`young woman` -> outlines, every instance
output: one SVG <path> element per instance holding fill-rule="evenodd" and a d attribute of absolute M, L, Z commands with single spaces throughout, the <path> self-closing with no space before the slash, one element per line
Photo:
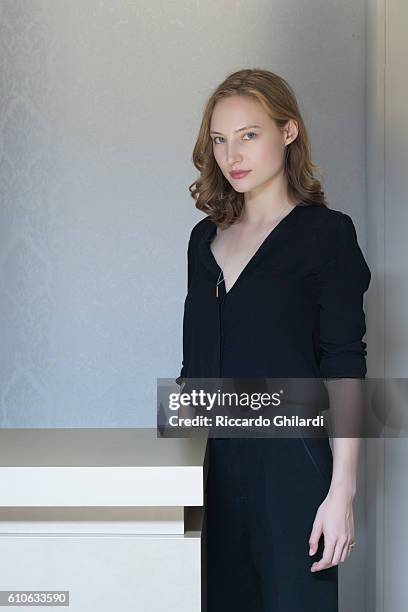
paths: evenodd
<path fill-rule="evenodd" d="M 183 385 L 186 378 L 317 378 L 333 381 L 360 382 L 366 375 L 365 319 L 362 296 L 369 286 L 370 272 L 359 247 L 353 222 L 348 215 L 328 207 L 311 161 L 309 140 L 293 91 L 284 79 L 266 70 L 248 69 L 233 73 L 215 89 L 207 101 L 192 159 L 201 176 L 189 187 L 197 208 L 207 215 L 193 227 L 188 244 L 188 290 L 184 308 L 183 331 L 183 366 L 177 382 Z M 250 612 L 338 612 L 338 564 L 344 561 L 354 546 L 353 503 L 355 492 L 359 438 L 333 438 L 331 450 L 329 438 L 210 438 L 206 509 L 207 547 L 207 612 Z"/>

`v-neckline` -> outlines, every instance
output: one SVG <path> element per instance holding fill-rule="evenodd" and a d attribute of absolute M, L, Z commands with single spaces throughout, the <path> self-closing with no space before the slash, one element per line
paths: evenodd
<path fill-rule="evenodd" d="M 263 240 L 257 249 L 245 265 L 228 291 L 226 291 L 224 273 L 215 256 L 211 248 L 211 244 L 217 231 L 217 226 L 215 223 L 213 229 L 207 239 L 208 250 L 213 261 L 223 277 L 223 291 L 225 296 L 229 295 L 234 288 L 248 270 L 256 261 L 265 249 L 272 237 L 275 237 L 278 229 L 282 229 L 283 224 L 292 217 L 296 209 L 304 205 L 302 202 L 293 207 L 291 211 L 282 219 L 277 224 L 267 235 Z"/>

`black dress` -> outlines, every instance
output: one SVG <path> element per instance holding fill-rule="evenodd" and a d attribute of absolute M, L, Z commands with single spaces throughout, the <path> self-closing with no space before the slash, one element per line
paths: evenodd
<path fill-rule="evenodd" d="M 300 203 L 270 232 L 228 292 L 221 282 L 217 299 L 215 289 L 221 270 L 209 246 L 216 233 L 216 225 L 207 216 L 193 227 L 188 246 L 188 290 L 184 306 L 183 331 L 183 363 L 178 382 L 185 378 L 314 378 L 364 378 L 366 374 L 366 344 L 362 339 L 366 331 L 362 297 L 370 282 L 370 271 L 359 247 L 353 222 L 347 214 L 315 204 Z M 222 610 L 272 612 L 337 612 L 338 565 L 315 573 L 310 572 L 311 563 L 321 558 L 324 543 L 321 537 L 317 554 L 310 558 L 308 541 L 316 512 L 330 485 L 332 466 L 331 448 L 327 438 L 289 439 L 211 438 L 206 498 L 208 612 Z"/>

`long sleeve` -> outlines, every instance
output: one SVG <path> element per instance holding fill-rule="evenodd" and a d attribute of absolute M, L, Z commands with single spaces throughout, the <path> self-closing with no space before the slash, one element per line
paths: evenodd
<path fill-rule="evenodd" d="M 363 295 L 370 283 L 371 274 L 357 241 L 356 231 L 352 219 L 342 212 L 337 228 L 337 234 L 333 241 L 331 255 L 318 274 L 319 331 L 320 357 L 319 365 L 322 378 L 364 378 L 366 374 L 366 344 L 362 339 L 366 332 L 365 317 L 363 306 Z"/>
<path fill-rule="evenodd" d="M 192 250 L 193 248 L 192 242 L 193 234 L 194 228 L 190 235 L 187 251 L 187 292 L 189 291 L 191 283 L 193 272 L 193 268 L 194 266 Z M 181 385 L 185 376 L 186 372 L 185 359 L 185 353 L 184 348 L 185 342 L 184 335 L 185 331 L 183 328 L 183 357 L 181 370 L 179 376 L 174 381 L 179 385 Z"/>

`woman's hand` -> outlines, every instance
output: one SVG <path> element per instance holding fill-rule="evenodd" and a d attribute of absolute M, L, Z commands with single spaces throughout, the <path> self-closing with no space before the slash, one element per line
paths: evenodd
<path fill-rule="evenodd" d="M 354 541 L 353 495 L 350 491 L 349 487 L 343 487 L 339 486 L 334 489 L 331 488 L 327 496 L 319 507 L 314 521 L 312 531 L 309 540 L 310 550 L 309 555 L 315 554 L 318 547 L 319 540 L 322 534 L 324 535 L 324 549 L 322 558 L 318 561 L 313 563 L 311 567 L 312 572 L 320 571 L 339 564 L 339 562 L 344 562 L 350 553 L 349 544 Z"/>

